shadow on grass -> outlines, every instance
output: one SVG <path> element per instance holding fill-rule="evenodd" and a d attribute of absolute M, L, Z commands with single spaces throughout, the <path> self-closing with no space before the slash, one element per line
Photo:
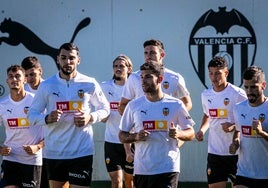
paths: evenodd
<path fill-rule="evenodd" d="M 180 182 L 178 188 L 208 188 L 208 186 L 206 182 Z M 92 188 L 110 188 L 111 186 L 110 182 L 108 181 L 93 181 L 91 187 Z M 229 184 L 228 182 L 227 188 L 231 188 L 230 182 Z"/>

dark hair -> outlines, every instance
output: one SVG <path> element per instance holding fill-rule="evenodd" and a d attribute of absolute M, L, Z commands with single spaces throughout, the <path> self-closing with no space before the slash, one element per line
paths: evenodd
<path fill-rule="evenodd" d="M 140 70 L 142 71 L 143 70 L 148 70 L 152 71 L 153 74 L 157 76 L 164 75 L 164 68 L 163 64 L 160 63 L 155 61 L 149 61 L 151 62 L 147 62 L 140 66 Z"/>
<path fill-rule="evenodd" d="M 59 49 L 59 54 L 62 49 L 69 51 L 72 50 L 76 50 L 77 51 L 77 55 L 79 55 L 79 50 L 77 46 L 73 43 L 65 43 L 61 45 Z"/>
<path fill-rule="evenodd" d="M 22 62 L 21 61 L 21 66 L 26 70 L 33 68 L 41 68 L 41 66 L 40 62 L 37 57 L 33 56 L 29 56 L 25 58 L 24 58 Z"/>
<path fill-rule="evenodd" d="M 257 81 L 265 81 L 265 74 L 262 68 L 255 66 L 251 66 L 247 68 L 246 68 L 243 73 L 243 79 L 247 80 L 251 80 L 253 79 Z"/>
<path fill-rule="evenodd" d="M 222 57 L 218 56 L 216 56 L 212 58 L 208 64 L 208 68 L 211 67 L 217 67 L 221 69 L 225 68 L 227 67 L 228 69 L 228 64 L 226 60 Z"/>
<path fill-rule="evenodd" d="M 22 74 L 25 74 L 25 71 L 22 66 L 18 65 L 11 65 L 11 66 L 7 68 L 7 75 L 11 70 L 11 72 L 15 72 L 19 70 L 20 70 L 24 73 Z"/>
<path fill-rule="evenodd" d="M 123 54 L 120 54 L 120 55 L 116 57 L 113 61 L 113 66 L 114 64 L 117 60 L 121 60 L 125 62 L 125 65 L 129 68 L 131 68 L 131 70 L 128 74 L 128 77 L 130 75 L 132 71 L 133 65 L 129 57 Z M 115 79 L 115 75 L 113 75 L 113 79 Z"/>
<path fill-rule="evenodd" d="M 157 46 L 161 49 L 164 50 L 164 46 L 162 42 L 159 40 L 154 39 L 150 39 L 150 40 L 145 41 L 143 45 L 144 49 L 147 45 L 148 46 L 150 45 Z"/>

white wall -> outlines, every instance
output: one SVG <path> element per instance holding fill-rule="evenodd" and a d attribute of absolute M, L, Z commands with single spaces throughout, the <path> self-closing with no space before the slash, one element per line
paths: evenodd
<path fill-rule="evenodd" d="M 268 74 L 268 68 L 266 61 L 268 38 L 266 33 L 268 29 L 267 19 L 268 13 L 266 9 L 268 1 L 262 0 L 207 0 L 203 1 L 193 0 L 100 0 L 96 1 L 90 0 L 63 1 L 59 0 L 26 0 L 22 1 L 12 0 L 0 0 L 0 23 L 7 17 L 26 26 L 48 45 L 57 48 L 63 43 L 70 41 L 73 32 L 78 23 L 86 17 L 91 17 L 91 24 L 80 31 L 74 41 L 80 48 L 82 61 L 78 68 L 82 73 L 95 77 L 99 81 L 110 79 L 112 75 L 112 60 L 119 54 L 123 53 L 129 56 L 133 62 L 136 71 L 143 62 L 143 49 L 142 45 L 145 40 L 152 38 L 160 39 L 164 43 L 166 51 L 166 56 L 165 60 L 166 66 L 182 74 L 185 79 L 193 101 L 193 107 L 191 114 L 196 123 L 195 129 L 197 130 L 200 124 L 202 113 L 200 98 L 200 94 L 205 88 L 201 82 L 191 62 L 188 46 L 191 31 L 199 18 L 210 9 L 217 11 L 219 6 L 226 6 L 227 11 L 235 9 L 242 13 L 249 21 L 255 32 L 257 40 L 257 50 L 254 64 L 262 66 Z M 180 181 L 206 181 L 205 171 L 207 148 L 207 138 L 202 144 L 194 141 L 185 144 L 182 149 Z M 9 45 L 4 42 L 0 43 L 1 68 L 0 73 L 0 84 L 7 88 L 5 83 L 6 69 L 10 64 L 19 64 L 24 57 L 31 55 L 35 55 L 41 60 L 45 78 L 50 76 L 56 72 L 56 67 L 52 58 L 46 55 L 36 54 L 29 50 L 22 44 L 15 46 Z M 100 123 L 94 127 L 95 134 L 96 154 L 94 161 L 94 167 L 93 180 L 108 180 L 103 157 L 103 146 L 104 124 Z M 0 39 L 10 36 L 6 33 L 0 32 Z M 21 32 L 16 31 L 14 35 L 21 36 Z M 238 36 L 240 27 L 237 27 L 238 31 Z M 215 34 L 209 33 L 212 37 Z"/>

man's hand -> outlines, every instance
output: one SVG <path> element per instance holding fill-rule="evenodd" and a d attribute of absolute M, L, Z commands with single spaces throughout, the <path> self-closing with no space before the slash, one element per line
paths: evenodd
<path fill-rule="evenodd" d="M 63 112 L 62 110 L 53 110 L 55 111 L 51 111 L 50 114 L 47 115 L 45 119 L 45 121 L 47 124 L 57 122 L 59 121 Z"/>
<path fill-rule="evenodd" d="M 86 112 L 85 114 L 85 111 L 79 110 L 74 116 L 74 124 L 78 127 L 82 127 L 88 124 L 88 123 L 93 121 L 92 115 L 90 113 L 89 116 Z"/>
<path fill-rule="evenodd" d="M 41 149 L 38 145 L 23 145 L 23 148 L 28 154 L 33 155 L 34 154 Z"/>
<path fill-rule="evenodd" d="M 223 131 L 226 133 L 234 131 L 235 127 L 235 124 L 234 123 L 226 122 L 225 123 L 221 123 Z"/>
<path fill-rule="evenodd" d="M 126 161 L 130 163 L 133 162 L 134 158 L 134 152 L 135 152 L 133 148 L 132 149 L 131 144 L 124 144 L 126 155 Z"/>
<path fill-rule="evenodd" d="M 232 142 L 229 147 L 229 153 L 231 154 L 235 154 L 238 149 L 240 145 L 239 140 L 236 140 Z"/>
<path fill-rule="evenodd" d="M 203 141 L 204 134 L 203 131 L 199 130 L 196 134 L 195 136 L 198 141 Z"/>
<path fill-rule="evenodd" d="M 3 156 L 8 156 L 11 152 L 12 149 L 10 148 L 12 147 L 2 146 L 0 148 L 0 154 Z"/>
<path fill-rule="evenodd" d="M 252 124 L 253 130 L 255 130 L 257 134 L 261 134 L 263 131 L 262 126 L 260 120 L 256 119 L 253 119 Z"/>
<path fill-rule="evenodd" d="M 179 130 L 177 129 L 176 128 L 173 122 L 172 122 L 170 127 L 169 130 L 169 137 L 175 139 L 179 139 Z"/>
<path fill-rule="evenodd" d="M 145 130 L 140 130 L 138 134 L 137 132 L 136 139 L 138 141 L 146 141 L 147 137 L 148 138 L 150 134 L 151 133 Z"/>

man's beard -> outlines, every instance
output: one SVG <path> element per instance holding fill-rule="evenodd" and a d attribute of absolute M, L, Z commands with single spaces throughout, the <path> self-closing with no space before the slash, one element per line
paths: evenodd
<path fill-rule="evenodd" d="M 114 80 L 119 81 L 123 80 L 122 79 L 121 77 L 114 76 Z"/>
<path fill-rule="evenodd" d="M 152 94 L 156 93 L 156 89 L 151 85 L 148 86 L 144 88 L 143 86 L 142 88 L 144 92 L 144 93 L 148 93 Z"/>
<path fill-rule="evenodd" d="M 256 102 L 256 98 L 250 98 L 252 99 L 248 99 L 251 104 Z"/>
<path fill-rule="evenodd" d="M 74 69 L 66 71 L 65 71 L 63 67 L 60 67 L 61 72 L 65 75 L 67 76 L 71 75 L 74 71 Z"/>
<path fill-rule="evenodd" d="M 260 97 L 261 96 L 251 95 L 246 96 L 248 97 L 248 101 L 253 104 L 253 103 L 257 103 L 256 102 Z"/>

